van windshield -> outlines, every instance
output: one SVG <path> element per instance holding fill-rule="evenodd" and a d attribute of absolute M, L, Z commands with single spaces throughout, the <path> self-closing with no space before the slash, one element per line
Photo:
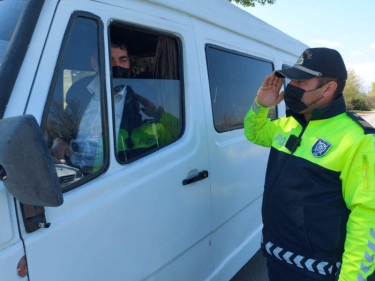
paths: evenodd
<path fill-rule="evenodd" d="M 7 0 L 0 0 L 0 66 L 2 63 L 8 47 L 10 39 L 11 39 L 16 27 L 18 21 L 26 3 L 26 0 L 21 1 Z"/>

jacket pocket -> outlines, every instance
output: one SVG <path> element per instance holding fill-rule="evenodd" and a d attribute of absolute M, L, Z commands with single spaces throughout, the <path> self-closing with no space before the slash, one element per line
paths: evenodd
<path fill-rule="evenodd" d="M 312 252 L 322 256 L 335 256 L 340 259 L 343 253 L 346 234 L 346 223 L 348 218 L 349 212 L 348 210 L 331 208 L 318 208 L 311 206 L 304 206 L 303 219 L 306 232 L 306 236 Z"/>

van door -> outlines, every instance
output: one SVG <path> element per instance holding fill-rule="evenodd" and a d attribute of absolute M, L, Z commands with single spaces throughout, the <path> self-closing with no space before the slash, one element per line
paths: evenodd
<path fill-rule="evenodd" d="M 15 206 L 13 197 L 7 192 L 3 184 L 0 182 L 0 226 L 1 224 L 0 233 L 0 264 L 1 280 L 14 280 L 18 279 L 17 274 L 18 269 L 17 267 L 20 261 L 22 261 L 23 256 L 25 255 L 23 245 L 19 234 L 17 222 L 17 218 L 15 210 Z M 22 276 L 26 272 L 22 270 L 18 272 Z"/>
<path fill-rule="evenodd" d="M 206 111 L 207 127 L 211 168 L 211 185 L 213 222 L 212 247 L 212 267 L 216 269 L 213 280 L 219 280 L 230 279 L 256 252 L 260 246 L 261 231 L 262 225 L 260 212 L 263 190 L 263 184 L 268 155 L 268 149 L 253 145 L 246 140 L 243 131 L 243 120 L 252 103 L 265 76 L 273 71 L 273 62 L 258 56 L 249 55 L 253 53 L 262 54 L 272 54 L 273 50 L 269 47 L 224 28 L 218 27 L 202 21 L 194 21 L 197 39 L 197 48 L 205 51 L 199 52 L 199 62 L 206 62 L 200 65 L 202 77 L 207 77 L 202 84 L 205 107 L 213 109 Z M 243 48 L 240 53 L 239 48 Z"/>
<path fill-rule="evenodd" d="M 197 75 L 197 58 L 193 48 L 194 42 L 190 21 L 182 15 L 176 19 L 172 11 L 144 1 L 126 1 L 127 8 L 119 7 L 120 1 L 107 1 L 115 4 L 104 4 L 97 1 L 81 1 L 71 0 L 59 2 L 45 46 L 31 93 L 26 112 L 35 116 L 40 121 L 50 148 L 57 138 L 71 145 L 70 155 L 86 157 L 89 164 L 81 166 L 71 156 L 66 162 L 55 159 L 64 194 L 64 204 L 57 208 L 45 208 L 45 216 L 50 226 L 29 233 L 24 225 L 21 230 L 26 250 L 30 280 L 177 280 L 202 280 L 209 275 L 211 215 L 209 169 L 203 104 L 199 102 L 201 93 Z M 138 156 L 119 154 L 125 148 L 120 146 L 117 118 L 115 91 L 121 91 L 128 87 L 115 87 L 130 84 L 135 93 L 142 94 L 145 88 L 151 88 L 156 94 L 147 96 L 157 107 L 158 118 L 153 114 L 152 120 L 141 120 L 142 126 L 158 130 L 164 112 L 177 116 L 177 132 L 170 138 L 161 142 L 161 131 L 157 131 L 158 137 L 152 136 L 150 142 L 157 140 L 157 144 L 145 147 Z M 136 66 L 132 70 L 132 78 L 122 80 L 120 85 L 112 79 L 109 41 L 117 34 L 140 39 L 129 42 L 129 52 L 133 51 Z M 69 113 L 86 114 L 80 106 L 87 91 L 96 97 L 98 115 L 85 127 L 100 126 L 101 134 L 91 134 L 89 139 L 84 143 L 74 140 L 71 134 L 77 122 Z M 148 56 L 156 58 L 161 51 L 172 46 L 176 52 L 176 76 L 169 76 L 163 68 L 156 70 Z M 77 97 L 72 98 L 73 86 L 79 89 Z M 148 140 L 139 138 L 133 145 L 140 145 Z M 152 9 L 157 17 L 144 13 Z M 78 136 L 82 126 L 78 125 L 78 130 L 74 134 Z M 66 112 L 67 107 L 71 107 L 70 113 Z M 173 23 L 167 19 L 175 18 Z"/>

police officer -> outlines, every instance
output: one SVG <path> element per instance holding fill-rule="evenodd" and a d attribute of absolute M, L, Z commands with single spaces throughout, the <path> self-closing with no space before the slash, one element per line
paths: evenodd
<path fill-rule="evenodd" d="M 280 280 L 338 280 L 342 281 L 365 280 L 374 270 L 375 242 L 375 145 L 374 129 L 357 116 L 347 113 L 343 94 L 347 73 L 342 57 L 336 50 L 325 48 L 309 48 L 304 51 L 292 68 L 277 71 L 266 77 L 257 94 L 255 101 L 244 119 L 245 135 L 250 142 L 266 147 L 270 147 L 270 151 L 266 175 L 262 208 L 263 230 L 262 248 L 267 261 L 269 277 L 271 281 Z M 286 116 L 273 120 L 266 118 L 269 108 L 281 102 L 284 99 L 287 109 Z M 283 92 L 279 92 L 285 77 L 291 80 Z"/>

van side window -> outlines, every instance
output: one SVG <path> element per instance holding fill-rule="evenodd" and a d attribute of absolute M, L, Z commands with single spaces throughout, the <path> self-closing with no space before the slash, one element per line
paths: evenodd
<path fill-rule="evenodd" d="M 182 109 L 182 86 L 180 45 L 177 37 L 127 26 L 115 22 L 110 27 L 111 62 L 112 76 L 114 125 L 116 154 L 119 163 L 128 163 L 154 152 L 174 142 L 181 135 L 183 122 Z M 129 62 L 124 58 L 129 57 Z"/>
<path fill-rule="evenodd" d="M 103 111 L 105 107 L 104 100 L 104 86 L 101 78 L 104 72 L 99 59 L 98 20 L 73 15 L 65 35 L 52 83 L 42 122 L 46 139 L 55 162 L 61 185 L 64 190 L 72 189 L 73 183 L 98 173 L 103 166 Z"/>
<path fill-rule="evenodd" d="M 229 50 L 209 44 L 206 44 L 206 55 L 212 108 L 215 131 L 222 132 L 243 128 L 243 120 L 252 103 L 255 98 L 259 87 L 263 82 L 265 77 L 271 73 L 274 69 L 273 65 L 270 61 Z M 271 118 L 277 118 L 276 108 L 270 109 Z"/>

